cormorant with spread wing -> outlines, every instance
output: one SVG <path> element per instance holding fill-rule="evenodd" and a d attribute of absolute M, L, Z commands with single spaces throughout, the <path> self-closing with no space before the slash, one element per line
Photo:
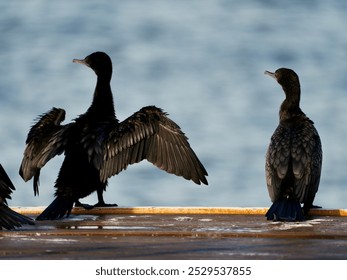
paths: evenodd
<path fill-rule="evenodd" d="M 40 117 L 38 121 L 29 131 L 23 158 L 20 169 L 20 174 L 26 182 L 34 177 L 34 193 L 38 194 L 38 187 L 40 170 L 50 159 L 59 154 L 65 153 L 65 157 L 59 172 L 55 185 L 55 199 L 36 219 L 41 220 L 62 218 L 69 215 L 74 204 L 89 207 L 79 203 L 79 199 L 87 196 L 96 190 L 98 197 L 98 202 L 95 206 L 108 206 L 103 199 L 103 192 L 106 188 L 108 178 L 126 169 L 128 165 L 136 163 L 146 159 L 159 168 L 173 174 L 192 180 L 197 184 L 207 184 L 207 172 L 190 146 L 187 138 L 176 123 L 169 119 L 162 109 L 152 106 L 144 107 L 122 122 L 118 121 L 116 117 L 110 83 L 112 74 L 112 63 L 110 58 L 105 52 L 96 52 L 89 55 L 84 59 L 74 59 L 73 62 L 84 64 L 92 69 L 97 76 L 97 80 L 92 103 L 88 110 L 69 124 L 64 125 L 60 124 L 65 118 L 65 113 L 63 109 L 54 108 Z"/>
<path fill-rule="evenodd" d="M 280 68 L 273 73 L 268 71 L 264 73 L 276 79 L 282 87 L 286 97 L 281 105 L 279 113 L 279 125 L 271 137 L 271 141 L 266 154 L 266 181 L 270 197 L 273 203 L 266 215 L 268 220 L 295 221 L 302 221 L 313 206 L 314 199 L 319 186 L 322 162 L 322 151 L 320 138 L 312 120 L 309 119 L 300 108 L 300 84 L 298 75 L 292 69 Z M 303 209 L 300 207 L 303 202 Z"/>
<path fill-rule="evenodd" d="M 12 230 L 25 224 L 33 225 L 34 221 L 28 217 L 25 216 L 14 211 L 8 207 L 6 199 L 11 199 L 11 193 L 15 188 L 12 182 L 4 169 L 0 163 L 0 230 L 3 228 L 10 230 Z"/>

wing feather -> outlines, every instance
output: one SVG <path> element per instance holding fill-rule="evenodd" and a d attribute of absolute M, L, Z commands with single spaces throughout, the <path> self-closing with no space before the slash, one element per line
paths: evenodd
<path fill-rule="evenodd" d="M 290 156 L 289 152 L 290 142 L 290 138 L 289 131 L 283 127 L 284 126 L 279 125 L 272 136 L 271 141 L 266 154 L 266 167 L 265 165 L 266 173 L 266 180 L 270 197 L 273 202 L 277 200 L 280 196 L 282 192 L 281 186 L 283 181 L 287 174 L 289 167 Z"/>
<path fill-rule="evenodd" d="M 300 134 L 295 137 L 296 141 L 292 148 L 293 166 L 293 172 L 296 180 L 296 184 L 295 193 L 300 202 L 304 202 L 308 200 L 312 202 L 318 189 L 319 184 L 320 180 L 322 157 L 321 142 L 318 133 L 311 122 L 307 122 L 304 128 L 298 132 Z"/>
<path fill-rule="evenodd" d="M 112 130 L 105 146 L 106 149 L 104 158 L 104 162 L 100 171 L 101 180 L 105 181 L 110 177 L 126 169 L 128 165 L 133 164 L 146 159 L 159 168 L 175 175 L 182 176 L 186 179 L 191 180 L 198 184 L 202 183 L 207 184 L 206 176 L 207 172 L 198 158 L 190 146 L 187 138 L 176 123 L 167 117 L 167 114 L 157 107 L 151 106 L 143 108 L 122 122 Z"/>
<path fill-rule="evenodd" d="M 320 179 L 322 158 L 321 142 L 318 134 L 311 121 L 305 117 L 301 124 L 292 129 L 279 125 L 272 137 L 266 156 L 266 179 L 271 200 L 275 202 L 284 191 L 284 180 L 289 176 L 293 176 L 293 192 L 296 199 L 302 203 L 308 202 L 312 202 L 318 189 Z M 292 175 L 288 173 L 292 171 Z"/>
<path fill-rule="evenodd" d="M 50 111 L 40 116 L 37 122 L 33 125 L 28 134 L 26 142 L 26 146 L 20 168 L 19 173 L 24 180 L 27 181 L 34 177 L 34 181 L 33 186 L 35 195 L 38 194 L 39 179 L 40 169 L 52 158 L 59 154 L 63 153 L 65 149 L 67 136 L 65 136 L 70 125 L 59 125 L 65 118 L 65 110 L 57 108 L 52 108 Z"/>

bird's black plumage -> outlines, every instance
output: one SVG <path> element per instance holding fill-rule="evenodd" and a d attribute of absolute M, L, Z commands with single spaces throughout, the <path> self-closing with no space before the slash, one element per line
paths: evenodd
<path fill-rule="evenodd" d="M 28 217 L 18 213 L 9 208 L 7 203 L 7 199 L 11 199 L 11 193 L 15 190 L 14 186 L 8 175 L 0 163 L 0 231 L 4 228 L 10 230 L 20 227 L 24 224 L 28 224 L 33 225 L 34 221 Z"/>
<path fill-rule="evenodd" d="M 87 112 L 81 115 L 72 122 L 65 125 L 61 124 L 65 117 L 65 110 L 54 108 L 40 117 L 38 121 L 31 129 L 28 135 L 24 155 L 20 169 L 20 174 L 25 181 L 29 180 L 34 176 L 34 192 L 38 193 L 38 181 L 40 170 L 50 159 L 59 154 L 65 153 L 65 157 L 55 184 L 56 190 L 56 198 L 37 219 L 52 219 L 61 218 L 70 213 L 74 203 L 79 203 L 77 200 L 97 191 L 98 197 L 98 206 L 105 206 L 102 195 L 107 185 L 108 178 L 126 169 L 129 164 L 133 164 L 146 159 L 161 169 L 199 184 L 207 184 L 207 172 L 190 146 L 187 138 L 176 123 L 169 119 L 162 109 L 152 106 L 144 107 L 121 123 L 116 118 L 110 82 L 112 74 L 112 62 L 108 55 L 102 52 L 94 52 L 82 60 L 74 59 L 74 62 L 81 63 L 93 69 L 97 76 L 97 81 L 92 103 Z"/>
<path fill-rule="evenodd" d="M 266 154 L 266 181 L 270 197 L 273 203 L 266 215 L 267 219 L 272 220 L 297 221 L 303 220 L 308 212 L 313 206 L 313 202 L 319 185 L 321 172 L 322 160 L 322 151 L 320 137 L 311 120 L 304 114 L 300 108 L 300 84 L 298 76 L 292 69 L 280 68 L 274 73 L 266 71 L 265 73 L 276 79 L 282 87 L 286 97 L 280 108 L 279 115 L 279 125 L 271 137 L 271 141 Z"/>

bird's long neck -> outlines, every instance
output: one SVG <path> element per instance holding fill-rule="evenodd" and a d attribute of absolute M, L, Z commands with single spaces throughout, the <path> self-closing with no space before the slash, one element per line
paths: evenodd
<path fill-rule="evenodd" d="M 303 114 L 303 113 L 300 108 L 300 85 L 295 85 L 289 84 L 291 85 L 282 85 L 282 87 L 285 93 L 286 97 L 282 104 L 281 105 L 279 114 L 280 116 L 280 121 L 285 121 L 289 119 L 293 118 L 299 115 Z"/>
<path fill-rule="evenodd" d="M 113 97 L 111 88 L 110 83 L 111 77 L 104 77 L 102 76 L 97 78 L 97 83 L 95 89 L 92 103 L 87 112 L 87 114 L 92 116 L 94 120 L 105 121 L 115 119 L 115 113 Z"/>

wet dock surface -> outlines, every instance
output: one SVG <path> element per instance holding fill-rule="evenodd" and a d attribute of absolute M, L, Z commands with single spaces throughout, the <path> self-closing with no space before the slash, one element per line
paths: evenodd
<path fill-rule="evenodd" d="M 86 210 L 77 207 L 68 219 L 53 221 L 36 221 L 36 225 L 32 226 L 27 225 L 15 231 L 0 231 L 0 259 L 185 259 L 347 259 L 347 210 L 314 210 L 307 221 L 298 223 L 268 222 L 264 216 L 266 209 L 260 208 L 180 208 L 141 207 L 137 208 L 114 208 Z M 33 209 L 14 209 L 35 218 L 43 209 L 35 208 Z"/>

